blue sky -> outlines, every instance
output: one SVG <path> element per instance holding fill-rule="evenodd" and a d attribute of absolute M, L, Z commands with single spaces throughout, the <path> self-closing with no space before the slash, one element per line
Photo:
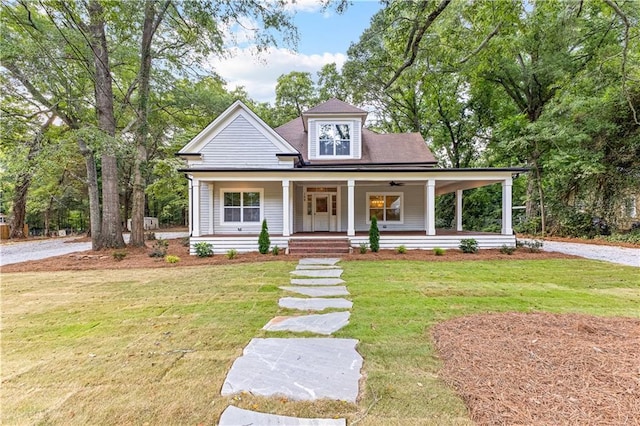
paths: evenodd
<path fill-rule="evenodd" d="M 382 7 L 378 1 L 354 1 L 341 16 L 331 9 L 323 12 L 316 0 L 298 0 L 289 8 L 296 11 L 295 20 L 299 33 L 298 52 L 283 47 L 273 48 L 258 56 L 246 45 L 246 41 L 250 41 L 250 35 L 245 35 L 242 46 L 229 49 L 231 55 L 226 58 L 210 58 L 209 65 L 227 81 L 230 89 L 243 85 L 253 100 L 274 103 L 276 81 L 279 76 L 294 71 L 310 72 L 313 76 L 325 64 L 335 62 L 340 68 L 345 61 L 347 49 L 352 42 L 357 42 L 361 34 L 369 25 L 371 17 Z"/>

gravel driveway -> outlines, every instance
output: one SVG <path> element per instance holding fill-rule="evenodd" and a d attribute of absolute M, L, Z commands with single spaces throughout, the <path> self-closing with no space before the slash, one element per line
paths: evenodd
<path fill-rule="evenodd" d="M 28 261 L 37 260 L 82 251 L 91 250 L 91 242 L 72 242 L 77 238 L 73 237 L 67 238 L 62 238 L 39 240 L 13 243 L 0 245 L 0 266 Z M 185 237 L 189 235 L 188 232 L 155 232 L 156 237 L 166 239 L 172 239 Z M 123 235 L 126 243 L 129 239 L 129 234 Z"/>
<path fill-rule="evenodd" d="M 640 249 L 599 245 L 576 243 L 572 243 L 549 241 L 544 241 L 543 250 L 557 252 L 584 257 L 590 259 L 599 260 L 631 266 L 640 267 Z"/>

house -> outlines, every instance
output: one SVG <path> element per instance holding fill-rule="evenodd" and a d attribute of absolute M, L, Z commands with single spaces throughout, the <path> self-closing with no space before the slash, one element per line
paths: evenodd
<path fill-rule="evenodd" d="M 367 242 L 371 217 L 376 215 L 381 233 L 380 248 L 393 248 L 403 244 L 406 248 L 457 248 L 462 238 L 475 238 L 481 249 L 516 245 L 512 227 L 512 177 L 527 170 L 520 168 L 491 168 L 457 169 L 441 168 L 419 133 L 379 134 L 367 129 L 364 125 L 368 112 L 336 99 L 332 99 L 304 112 L 300 117 L 274 129 L 270 127 L 244 104 L 238 100 L 175 154 L 186 160 L 187 167 L 181 170 L 189 180 L 190 238 L 191 246 L 202 241 L 213 244 L 215 253 L 223 253 L 232 248 L 240 252 L 256 250 L 262 219 L 267 220 L 272 245 L 285 249 L 303 240 L 318 248 L 332 240 L 345 242 L 353 248 Z M 500 234 L 464 231 L 462 220 L 462 191 L 492 184 L 502 185 L 502 229 Z M 456 193 L 456 229 L 442 230 L 435 227 L 435 196 Z"/>

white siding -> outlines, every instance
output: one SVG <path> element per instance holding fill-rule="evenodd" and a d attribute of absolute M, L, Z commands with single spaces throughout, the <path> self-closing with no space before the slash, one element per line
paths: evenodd
<path fill-rule="evenodd" d="M 279 162 L 276 154 L 282 152 L 245 118 L 239 114 L 227 127 L 222 130 L 201 149 L 203 161 L 199 166 L 226 168 L 292 168 L 293 162 Z"/>
<path fill-rule="evenodd" d="M 210 230 L 210 218 L 211 212 L 210 208 L 211 200 L 210 193 L 211 195 L 210 186 L 206 183 L 201 181 L 200 186 L 200 235 L 206 235 L 212 233 L 212 230 Z"/>
<path fill-rule="evenodd" d="M 268 226 L 270 234 L 282 234 L 282 186 L 281 182 L 266 182 L 262 183 L 254 182 L 219 182 L 215 184 L 214 199 L 214 234 L 255 234 L 260 232 L 261 228 L 261 222 L 255 223 L 245 223 L 241 225 L 235 224 L 231 225 L 222 223 L 221 207 L 222 203 L 220 197 L 221 190 L 236 190 L 263 189 L 263 198 L 261 201 L 263 205 L 263 214 Z"/>
<path fill-rule="evenodd" d="M 296 185 L 294 193 L 294 232 L 303 232 L 304 219 L 305 211 L 305 206 L 303 197 L 304 189 L 301 185 Z"/>

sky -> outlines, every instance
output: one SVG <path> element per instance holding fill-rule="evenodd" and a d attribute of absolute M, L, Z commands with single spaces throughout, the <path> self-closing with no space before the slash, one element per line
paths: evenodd
<path fill-rule="evenodd" d="M 335 62 L 340 70 L 347 58 L 346 54 L 350 44 L 358 41 L 361 34 L 369 25 L 371 17 L 382 7 L 378 1 L 368 0 L 353 0 L 344 13 L 338 14 L 333 10 L 322 11 L 316 0 L 298 0 L 290 6 L 291 10 L 296 12 L 294 21 L 298 29 L 299 37 L 297 53 L 285 47 L 272 48 L 257 56 L 250 46 L 250 35 L 236 35 L 239 47 L 231 48 L 229 58 L 211 58 L 209 64 L 228 84 L 228 89 L 232 90 L 236 87 L 243 86 L 253 100 L 274 103 L 276 82 L 278 76 L 295 71 L 310 72 L 314 78 L 316 73 L 326 64 Z"/>

